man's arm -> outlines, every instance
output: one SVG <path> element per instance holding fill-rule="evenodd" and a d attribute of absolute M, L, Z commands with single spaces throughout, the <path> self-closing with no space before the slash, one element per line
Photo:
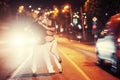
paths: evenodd
<path fill-rule="evenodd" d="M 46 30 L 55 31 L 55 27 L 51 27 L 51 28 L 43 24 L 39 21 L 38 22 L 39 24 L 43 26 Z"/>

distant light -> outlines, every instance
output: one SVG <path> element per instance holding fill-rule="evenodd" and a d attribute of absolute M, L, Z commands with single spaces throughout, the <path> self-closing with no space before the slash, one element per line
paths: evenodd
<path fill-rule="evenodd" d="M 86 15 L 86 13 L 83 13 L 83 15 Z"/>
<path fill-rule="evenodd" d="M 87 29 L 88 27 L 86 24 L 85 28 Z"/>
<path fill-rule="evenodd" d="M 56 25 L 56 29 L 60 28 L 58 27 L 60 26 Z"/>
<path fill-rule="evenodd" d="M 33 6 L 29 5 L 29 9 L 30 8 Z"/>
<path fill-rule="evenodd" d="M 98 18 L 94 17 L 92 19 L 94 22 L 98 20 L 96 19 Z"/>
<path fill-rule="evenodd" d="M 22 4 L 20 7 L 19 5 L 18 12 L 21 13 L 24 11 L 24 6 Z"/>
<path fill-rule="evenodd" d="M 109 13 L 105 13 L 106 17 L 108 14 Z"/>
<path fill-rule="evenodd" d="M 97 38 L 99 36 L 95 35 L 94 34 L 94 38 Z"/>
<path fill-rule="evenodd" d="M 62 28 L 61 27 L 60 32 L 63 32 L 65 30 Z"/>
<path fill-rule="evenodd" d="M 22 13 L 22 11 L 20 10 L 17 12 Z"/>
<path fill-rule="evenodd" d="M 86 18 L 87 18 L 87 16 L 83 17 Z"/>
<path fill-rule="evenodd" d="M 66 9 L 71 8 L 69 7 L 71 6 L 67 5 L 63 8 Z"/>
<path fill-rule="evenodd" d="M 92 28 L 95 29 L 98 27 L 95 25 L 93 25 Z"/>
<path fill-rule="evenodd" d="M 77 39 L 82 39 L 82 36 L 81 35 L 77 35 Z"/>
<path fill-rule="evenodd" d="M 62 10 L 62 13 L 65 13 L 65 10 Z"/>
<path fill-rule="evenodd" d="M 36 10 L 33 12 L 38 14 L 39 12 L 40 11 Z"/>
<path fill-rule="evenodd" d="M 81 29 L 82 29 L 81 25 L 79 23 L 78 28 Z"/>
<path fill-rule="evenodd" d="M 72 23 L 69 24 L 72 26 L 74 26 L 74 24 Z"/>
<path fill-rule="evenodd" d="M 79 15 L 75 13 L 74 13 L 73 17 L 79 18 Z"/>
<path fill-rule="evenodd" d="M 46 15 L 50 15 L 50 12 L 45 12 L 44 14 Z"/>
<path fill-rule="evenodd" d="M 18 7 L 20 8 L 18 9 L 23 10 L 24 8 L 24 6 L 22 5 Z"/>
<path fill-rule="evenodd" d="M 38 8 L 38 10 L 41 10 L 41 8 Z"/>

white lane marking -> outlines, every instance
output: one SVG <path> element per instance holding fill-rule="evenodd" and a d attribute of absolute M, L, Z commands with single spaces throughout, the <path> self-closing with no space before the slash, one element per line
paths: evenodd
<path fill-rule="evenodd" d="M 64 52 L 58 48 L 59 51 L 71 62 L 69 63 L 72 63 L 75 68 L 81 73 L 86 80 L 91 80 L 85 73 L 78 65 L 73 62 L 75 61 L 73 61 L 65 54 L 64 53 L 66 52 Z"/>
<path fill-rule="evenodd" d="M 12 80 L 10 79 L 13 78 L 20 70 L 30 59 L 32 57 L 32 53 L 19 67 L 15 70 L 8 80 Z"/>

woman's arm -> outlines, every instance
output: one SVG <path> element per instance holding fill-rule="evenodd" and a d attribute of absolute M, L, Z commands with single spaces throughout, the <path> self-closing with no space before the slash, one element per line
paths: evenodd
<path fill-rule="evenodd" d="M 46 30 L 55 31 L 56 30 L 55 27 L 49 27 L 43 24 L 39 21 L 38 22 L 39 24 L 43 26 Z"/>

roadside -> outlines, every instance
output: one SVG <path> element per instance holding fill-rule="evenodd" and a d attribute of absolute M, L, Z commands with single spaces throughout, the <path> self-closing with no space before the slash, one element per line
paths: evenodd
<path fill-rule="evenodd" d="M 86 41 L 85 41 L 81 39 L 80 40 L 74 39 L 70 39 L 66 36 L 67 35 L 59 34 L 55 36 L 58 38 L 62 38 L 72 41 L 79 43 L 80 43 L 88 45 L 95 46 L 95 41 L 94 40 Z"/>

